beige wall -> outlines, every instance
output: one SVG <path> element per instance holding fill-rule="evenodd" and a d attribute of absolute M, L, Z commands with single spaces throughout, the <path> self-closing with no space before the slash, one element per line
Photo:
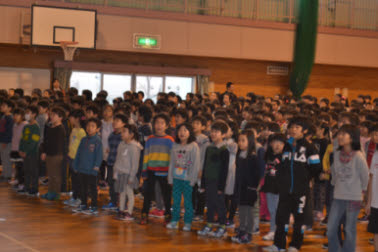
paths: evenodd
<path fill-rule="evenodd" d="M 0 89 L 20 88 L 24 89 L 26 95 L 30 95 L 33 88 L 39 88 L 42 90 L 49 88 L 50 84 L 50 70 L 46 69 L 38 69 L 20 68 L 16 68 L 0 67 Z"/>
<path fill-rule="evenodd" d="M 132 38 L 134 33 L 143 33 L 161 35 L 162 39 L 162 46 L 160 50 L 147 52 L 152 53 L 214 57 L 218 57 L 291 62 L 293 53 L 294 32 L 289 30 L 267 29 L 226 25 L 221 25 L 154 19 L 120 16 L 98 15 L 98 34 L 97 49 L 137 52 L 145 52 L 144 50 L 132 48 Z M 318 39 L 316 57 L 316 63 L 325 64 L 372 67 L 378 67 L 378 39 L 359 37 L 324 34 L 319 34 Z M 22 13 L 29 17 L 30 10 L 21 8 L 0 6 L 0 31 L 0 43 L 20 43 L 20 25 Z"/>

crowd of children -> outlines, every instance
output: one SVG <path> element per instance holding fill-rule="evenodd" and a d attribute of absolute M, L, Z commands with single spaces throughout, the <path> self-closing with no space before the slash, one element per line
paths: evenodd
<path fill-rule="evenodd" d="M 235 225 L 234 220 L 237 213 L 239 224 L 231 238 L 233 242 L 245 244 L 252 242 L 252 236 L 258 234 L 260 220 L 270 222 L 269 232 L 263 236 L 264 240 L 273 241 L 273 245 L 264 248 L 265 251 L 285 251 L 287 247 L 287 234 L 292 223 L 292 238 L 287 251 L 295 252 L 301 249 L 305 231 L 311 228 L 315 220 L 326 226 L 329 251 L 354 251 L 356 246 L 356 225 L 360 212 L 365 215 L 359 220 L 369 220 L 368 231 L 374 234 L 375 252 L 378 247 L 378 97 L 373 102 L 370 96 L 361 95 L 350 103 L 345 97 L 337 95 L 331 104 L 328 99 L 304 96 L 299 99 L 287 96 L 262 97 L 249 92 L 244 99 L 232 93 L 232 83 L 228 83 L 226 93 L 196 94 L 188 93 L 184 100 L 174 93 L 158 93 L 157 102 L 144 98 L 143 92 L 133 93 L 126 90 L 124 97 L 115 99 L 109 104 L 106 91 L 100 91 L 93 100 L 91 91 L 85 90 L 81 96 L 75 88 L 70 88 L 65 94 L 58 90 L 33 90 L 31 96 L 25 95 L 22 89 L 0 91 L 1 114 L 0 121 L 0 155 L 2 167 L 1 181 L 8 181 L 18 193 L 35 197 L 39 196 L 39 182 L 48 184 L 48 191 L 39 197 L 48 200 L 59 200 L 62 193 L 71 192 L 71 198 L 62 203 L 72 207 L 74 212 L 94 215 L 98 213 L 98 187 L 109 189 L 109 202 L 101 207 L 103 211 L 113 210 L 117 212 L 116 219 L 130 221 L 136 217 L 134 212 L 135 194 L 142 195 L 143 201 L 139 223 L 145 226 L 151 217 L 164 217 L 167 229 L 179 229 L 182 197 L 184 201 L 183 231 L 191 231 L 193 221 L 205 221 L 204 225 L 196 234 L 217 238 L 225 237 Z M 156 207 L 151 210 L 152 201 Z"/>

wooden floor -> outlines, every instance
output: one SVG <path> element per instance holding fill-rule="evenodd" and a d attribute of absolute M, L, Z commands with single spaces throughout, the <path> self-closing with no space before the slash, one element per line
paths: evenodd
<path fill-rule="evenodd" d="M 85 252 L 106 251 L 201 251 L 262 251 L 262 247 L 272 243 L 262 241 L 261 236 L 254 236 L 254 244 L 248 245 L 233 244 L 228 240 L 216 240 L 208 238 L 200 238 L 193 232 L 187 233 L 180 231 L 170 231 L 165 228 L 161 220 L 152 220 L 148 226 L 141 226 L 135 222 L 131 223 L 120 222 L 102 211 L 98 217 L 72 214 L 70 209 L 65 207 L 61 202 L 49 202 L 44 200 L 18 195 L 4 183 L 0 183 L 0 252 L 17 252 L 62 251 L 66 252 L 77 251 Z M 322 252 L 322 243 L 327 241 L 321 236 L 325 229 L 316 225 L 313 231 L 306 233 L 304 244 L 301 251 L 306 252 L 315 251 Z M 372 236 L 366 232 L 366 224 L 358 224 L 357 252 L 373 252 L 373 246 L 368 244 L 368 239 Z M 268 231 L 268 225 L 261 224 L 262 235 Z M 197 223 L 193 225 L 196 230 L 202 225 Z M 100 197 L 100 203 L 107 196 L 103 194 Z M 141 203 L 137 202 L 137 208 Z"/>

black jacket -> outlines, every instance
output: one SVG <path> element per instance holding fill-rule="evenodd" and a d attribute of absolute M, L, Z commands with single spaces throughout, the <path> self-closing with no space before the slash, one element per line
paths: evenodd
<path fill-rule="evenodd" d="M 253 206 L 257 199 L 257 190 L 261 177 L 260 167 L 259 167 L 261 163 L 258 159 L 257 155 L 246 156 L 248 158 L 241 158 L 238 154 L 236 161 L 235 189 L 234 194 L 238 200 L 240 205 L 246 205 Z"/>
<path fill-rule="evenodd" d="M 282 163 L 282 154 L 278 154 L 271 157 L 266 163 L 265 169 L 264 184 L 261 190 L 266 193 L 270 193 L 277 194 L 279 193 L 279 182 L 277 178 L 278 170 L 279 170 Z"/>
<path fill-rule="evenodd" d="M 293 144 L 293 139 L 289 139 L 289 140 L 284 149 L 282 157 L 282 165 L 278 171 L 277 175 L 279 186 L 279 194 L 286 194 L 288 193 L 298 195 L 304 195 L 309 192 L 309 183 L 312 178 L 318 177 L 321 171 L 321 165 L 319 155 L 314 146 L 308 142 L 304 138 L 297 141 L 295 147 Z"/>

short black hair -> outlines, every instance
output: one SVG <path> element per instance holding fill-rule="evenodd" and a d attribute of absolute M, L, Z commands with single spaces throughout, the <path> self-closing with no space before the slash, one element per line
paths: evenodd
<path fill-rule="evenodd" d="M 342 118 L 347 118 L 349 120 L 350 124 L 357 125 L 359 124 L 359 118 L 357 114 L 350 112 L 343 112 L 339 114 L 338 119 L 339 121 Z"/>
<path fill-rule="evenodd" d="M 225 122 L 221 121 L 218 121 L 214 122 L 211 126 L 211 130 L 214 130 L 221 131 L 222 134 L 226 134 L 228 130 L 228 126 Z"/>
<path fill-rule="evenodd" d="M 17 108 L 13 110 L 13 115 L 17 115 L 16 114 L 23 116 L 22 117 L 25 115 L 25 111 L 24 110 L 20 108 Z"/>
<path fill-rule="evenodd" d="M 206 126 L 207 122 L 206 118 L 204 116 L 200 116 L 198 115 L 192 118 L 192 122 L 196 121 L 200 122 L 202 126 Z"/>
<path fill-rule="evenodd" d="M 143 91 L 138 91 L 137 94 L 140 95 L 138 94 L 142 95 L 143 98 L 145 95 Z"/>
<path fill-rule="evenodd" d="M 89 118 L 86 123 L 87 123 L 87 125 L 91 122 L 95 123 L 97 128 L 101 128 L 101 126 L 102 124 L 100 119 L 96 118 L 92 118 L 94 117 L 90 118 Z"/>
<path fill-rule="evenodd" d="M 138 110 L 139 115 L 142 117 L 144 122 L 147 123 L 151 122 L 152 116 L 152 111 L 150 107 L 146 105 L 141 105 Z"/>
<path fill-rule="evenodd" d="M 132 124 L 125 124 L 124 128 L 128 129 L 130 134 L 131 132 L 134 136 L 134 138 L 133 139 L 137 141 L 139 141 L 139 135 L 138 130 L 136 126 Z"/>
<path fill-rule="evenodd" d="M 188 114 L 185 109 L 177 109 L 175 113 L 175 117 L 177 115 L 179 115 L 187 121 L 188 119 Z"/>
<path fill-rule="evenodd" d="M 297 125 L 302 127 L 303 131 L 306 130 L 308 130 L 310 127 L 310 123 L 309 119 L 303 116 L 296 116 L 292 118 L 291 118 L 289 122 L 288 128 L 292 127 L 293 125 Z"/>
<path fill-rule="evenodd" d="M 11 110 L 12 112 L 15 107 L 15 104 L 12 100 L 8 99 L 5 100 L 1 103 L 7 105 L 7 107 L 11 108 Z"/>
<path fill-rule="evenodd" d="M 95 105 L 90 105 L 85 109 L 86 113 L 87 111 L 91 111 L 94 113 L 92 114 L 99 115 L 99 110 L 97 106 Z"/>
<path fill-rule="evenodd" d="M 59 107 L 55 107 L 53 108 L 52 108 L 51 112 L 57 114 L 58 116 L 59 117 L 63 119 L 65 118 L 65 112 L 63 108 Z"/>
<path fill-rule="evenodd" d="M 85 98 L 85 100 L 90 101 L 92 101 L 92 97 L 93 95 L 91 91 L 86 89 L 87 90 L 83 90 L 82 93 L 82 94 Z"/>
<path fill-rule="evenodd" d="M 197 140 L 194 134 L 192 125 L 186 122 L 181 124 L 176 127 L 176 131 L 175 142 L 177 143 L 181 143 L 181 139 L 180 141 L 178 134 L 179 130 L 181 127 L 185 127 L 189 132 L 189 137 L 187 141 L 187 144 L 191 143 Z"/>
<path fill-rule="evenodd" d="M 234 83 L 232 82 L 228 82 L 227 81 L 226 86 L 227 89 L 231 87 Z"/>
<path fill-rule="evenodd" d="M 355 125 L 349 124 L 345 124 L 339 129 L 338 134 L 340 134 L 340 132 L 344 132 L 350 135 L 352 141 L 351 146 L 353 148 L 351 149 L 356 151 L 361 150 L 360 137 L 360 132 L 357 126 Z M 340 146 L 339 149 L 340 151 L 342 148 L 342 146 Z"/>
<path fill-rule="evenodd" d="M 45 100 L 41 100 L 38 102 L 38 106 L 39 106 L 46 109 L 47 108 L 48 108 L 50 104 L 49 101 Z"/>
<path fill-rule="evenodd" d="M 164 120 L 167 126 L 169 126 L 170 122 L 170 119 L 168 115 L 164 113 L 160 113 L 156 115 L 155 115 L 153 119 L 153 125 L 155 125 L 156 120 L 160 118 Z"/>
<path fill-rule="evenodd" d="M 76 109 L 72 111 L 71 112 L 69 116 L 71 117 L 78 118 L 83 118 L 84 116 L 84 111 L 80 109 Z"/>
<path fill-rule="evenodd" d="M 38 107 L 36 106 L 31 105 L 33 106 L 28 106 L 27 109 L 28 110 L 33 114 L 35 114 L 37 116 L 39 113 Z"/>
<path fill-rule="evenodd" d="M 371 133 L 374 126 L 374 123 L 371 121 L 365 121 L 361 123 L 360 126 L 362 127 L 366 127 L 368 130 L 369 135 Z"/>
<path fill-rule="evenodd" d="M 118 119 L 120 120 L 125 124 L 129 123 L 128 122 L 128 117 L 126 115 L 119 113 L 115 115 L 114 118 L 114 119 Z"/>

